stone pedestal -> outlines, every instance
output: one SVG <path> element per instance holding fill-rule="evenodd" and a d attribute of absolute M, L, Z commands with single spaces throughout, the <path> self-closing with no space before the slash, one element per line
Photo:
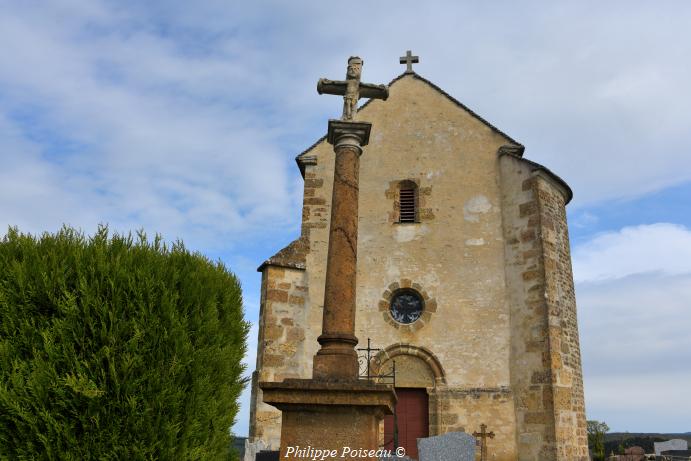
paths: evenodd
<path fill-rule="evenodd" d="M 379 460 L 379 425 L 384 415 L 393 413 L 397 397 L 391 387 L 358 380 L 359 366 L 355 347 L 358 341 L 355 334 L 358 203 L 359 162 L 363 146 L 368 143 L 371 123 L 330 119 L 327 139 L 332 144 L 336 155 L 326 275 L 322 333 L 318 338 L 321 347 L 313 359 L 313 379 L 288 380 L 278 383 L 266 382 L 258 383 L 263 392 L 263 401 L 282 411 L 280 460 L 307 459 L 340 460 L 346 459 Z"/>
<path fill-rule="evenodd" d="M 317 450 L 321 450 L 324 460 L 341 460 L 348 459 L 379 460 L 376 452 L 379 448 L 379 424 L 384 415 L 393 413 L 396 397 L 391 388 L 362 381 L 332 383 L 318 380 L 286 380 L 280 383 L 259 383 L 263 391 L 264 402 L 272 405 L 282 411 L 280 460 L 312 459 Z"/>

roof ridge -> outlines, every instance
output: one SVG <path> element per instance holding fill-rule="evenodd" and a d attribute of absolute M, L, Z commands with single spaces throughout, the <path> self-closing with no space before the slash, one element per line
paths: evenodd
<path fill-rule="evenodd" d="M 412 72 L 412 76 L 426 83 L 446 97 L 452 102 L 465 110 L 485 124 L 493 130 L 505 137 L 510 141 L 522 147 L 522 144 L 514 139 L 510 136 L 502 131 L 477 113 L 432 82 L 416 73 Z M 399 76 L 397 79 L 401 77 Z"/>
<path fill-rule="evenodd" d="M 429 80 L 421 76 L 415 72 L 409 72 L 405 71 L 389 82 L 388 87 L 407 76 L 417 79 L 425 83 L 444 96 L 453 103 L 467 112 L 497 133 L 503 136 L 509 141 L 523 148 L 523 145 L 501 130 L 454 97 Z M 304 177 L 304 168 L 300 164 L 300 158 L 304 156 L 321 142 L 326 139 L 327 135 L 325 134 L 318 139 L 294 158 L 299 167 Z M 369 99 L 357 110 L 360 111 L 369 105 L 374 99 Z"/>

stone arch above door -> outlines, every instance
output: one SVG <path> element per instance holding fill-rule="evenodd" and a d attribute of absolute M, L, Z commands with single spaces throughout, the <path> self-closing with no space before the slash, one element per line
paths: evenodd
<path fill-rule="evenodd" d="M 396 361 L 396 387 L 427 388 L 434 388 L 438 385 L 446 383 L 445 373 L 439 361 L 433 353 L 425 348 L 408 344 L 398 343 L 390 346 L 376 356 L 375 361 L 379 365 L 379 369 L 384 372 L 389 372 L 392 361 Z"/>

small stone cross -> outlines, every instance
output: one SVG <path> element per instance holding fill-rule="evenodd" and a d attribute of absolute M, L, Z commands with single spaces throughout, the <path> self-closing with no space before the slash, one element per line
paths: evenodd
<path fill-rule="evenodd" d="M 414 73 L 412 66 L 413 63 L 419 63 L 419 57 L 417 56 L 413 56 L 411 50 L 407 50 L 406 55 L 399 58 L 400 65 L 401 64 L 406 64 L 407 66 L 405 73 Z"/>
<path fill-rule="evenodd" d="M 495 432 L 486 432 L 487 426 L 483 423 L 481 426 L 481 432 L 473 432 L 473 437 L 480 438 L 479 442 L 481 447 L 481 461 L 487 461 L 487 438 L 495 438 Z"/>
<path fill-rule="evenodd" d="M 360 82 L 363 63 L 362 59 L 355 56 L 348 59 L 346 81 L 336 81 L 323 78 L 318 81 L 317 90 L 319 94 L 344 95 L 344 101 L 343 112 L 341 120 L 352 121 L 357 113 L 357 103 L 360 97 L 387 100 L 389 92 L 387 85 L 380 85 L 364 83 Z"/>

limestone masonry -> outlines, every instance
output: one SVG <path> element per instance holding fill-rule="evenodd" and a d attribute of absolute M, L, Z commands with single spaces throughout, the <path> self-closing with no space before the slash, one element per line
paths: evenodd
<path fill-rule="evenodd" d="M 565 207 L 571 198 L 571 190 L 562 180 L 542 166 L 522 158 L 523 147 L 425 79 L 410 70 L 391 82 L 388 100 L 372 100 L 356 113 L 375 127 L 365 152 L 360 159 L 359 213 L 355 332 L 362 348 L 370 337 L 374 346 L 386 350 L 380 357 L 384 368 L 396 361 L 396 388 L 419 392 L 414 408 L 423 408 L 425 427 L 417 428 L 418 420 L 399 422 L 399 441 L 460 430 L 471 434 L 485 424 L 496 436 L 487 442 L 489 460 L 588 460 L 579 340 Z M 276 450 L 280 445 L 281 411 L 264 403 L 258 382 L 279 382 L 287 378 L 310 378 L 321 332 L 334 165 L 333 147 L 323 137 L 296 159 L 305 179 L 301 236 L 261 265 L 262 283 L 257 364 L 252 383 L 250 442 L 261 441 Z M 406 323 L 394 319 L 391 306 L 400 294 L 417 296 L 422 307 L 416 320 Z M 401 189 L 414 195 L 415 222 L 401 222 Z M 380 444 L 392 444 L 384 427 L 380 428 Z M 413 309 L 404 296 L 400 308 Z M 401 412 L 399 419 L 414 418 Z"/>

